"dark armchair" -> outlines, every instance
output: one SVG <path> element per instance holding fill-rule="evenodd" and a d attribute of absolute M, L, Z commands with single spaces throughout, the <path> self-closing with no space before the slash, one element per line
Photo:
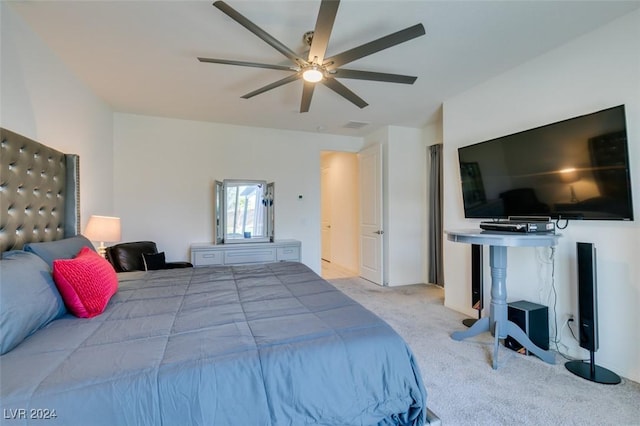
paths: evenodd
<path fill-rule="evenodd" d="M 141 241 L 137 242 L 132 242 L 117 244 L 106 249 L 106 258 L 113 266 L 116 272 L 145 271 L 145 270 L 168 269 L 192 267 L 193 265 L 188 262 L 166 262 L 164 252 L 158 252 L 156 244 L 150 241 Z"/>

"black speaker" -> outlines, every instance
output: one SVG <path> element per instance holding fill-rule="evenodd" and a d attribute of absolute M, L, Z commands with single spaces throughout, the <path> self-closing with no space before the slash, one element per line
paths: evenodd
<path fill-rule="evenodd" d="M 577 242 L 578 315 L 579 333 L 580 346 L 590 351 L 590 358 L 589 363 L 577 360 L 565 363 L 565 367 L 574 374 L 591 381 L 604 384 L 617 384 L 621 382 L 620 376 L 611 371 L 595 364 L 595 352 L 599 348 L 598 325 L 597 292 L 597 267 L 595 246 L 591 243 Z"/>
<path fill-rule="evenodd" d="M 472 295 L 472 308 L 481 311 L 483 308 L 483 246 L 481 245 L 474 244 L 471 246 L 472 252 L 472 261 L 471 265 L 472 271 L 471 283 Z"/>
<path fill-rule="evenodd" d="M 520 327 L 535 345 L 545 350 L 549 349 L 548 307 L 527 301 L 517 301 L 508 304 L 508 320 L 513 322 Z M 530 353 L 523 346 L 512 337 L 508 335 L 504 342 L 505 346 L 515 351 L 528 355 Z"/>
<path fill-rule="evenodd" d="M 478 310 L 478 319 L 481 319 L 481 312 L 483 308 L 483 245 L 471 244 L 471 286 L 472 308 Z M 466 319 L 462 321 L 465 326 L 470 327 L 478 320 L 474 319 Z"/>
<path fill-rule="evenodd" d="M 585 243 L 577 242 L 577 276 L 578 284 L 579 334 L 580 346 L 590 351 L 597 351 L 599 346 L 598 337 L 597 310 L 597 284 L 596 255 L 595 246 L 590 243 Z"/>

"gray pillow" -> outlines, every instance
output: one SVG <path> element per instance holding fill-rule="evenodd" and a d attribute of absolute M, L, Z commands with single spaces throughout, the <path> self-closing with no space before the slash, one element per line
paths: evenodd
<path fill-rule="evenodd" d="M 22 251 L 12 251 L 3 253 L 0 263 L 0 328 L 2 332 L 0 336 L 0 354 L 4 354 L 12 349 L 30 335 L 66 313 L 66 308 L 52 278 L 49 267 L 43 260 L 34 254 Z"/>
<path fill-rule="evenodd" d="M 24 246 L 24 250 L 36 254 L 48 264 L 50 269 L 52 268 L 53 261 L 57 259 L 69 259 L 74 258 L 83 247 L 88 247 L 95 251 L 95 249 L 91 242 L 85 237 L 81 235 L 77 235 L 75 236 L 60 240 L 48 242 L 29 243 Z"/>

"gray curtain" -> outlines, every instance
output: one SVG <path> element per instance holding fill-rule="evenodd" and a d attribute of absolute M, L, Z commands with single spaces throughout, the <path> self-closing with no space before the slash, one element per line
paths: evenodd
<path fill-rule="evenodd" d="M 429 154 L 429 189 L 428 206 L 429 212 L 428 235 L 428 278 L 430 283 L 444 286 L 443 261 L 443 252 L 442 254 L 443 240 L 442 207 L 442 144 L 428 146 Z"/>

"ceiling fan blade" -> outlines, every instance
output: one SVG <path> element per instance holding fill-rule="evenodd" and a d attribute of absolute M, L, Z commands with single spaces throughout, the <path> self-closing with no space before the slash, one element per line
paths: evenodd
<path fill-rule="evenodd" d="M 308 62 L 312 62 L 316 60 L 318 64 L 322 64 L 324 59 L 330 37 L 337 13 L 339 2 L 338 0 L 323 0 L 321 3 L 317 19 L 312 42 L 309 53 Z"/>
<path fill-rule="evenodd" d="M 303 66 L 306 62 L 294 52 L 286 46 L 238 12 L 223 1 L 219 0 L 214 2 L 213 5 L 234 20 L 247 29 L 295 63 Z"/>
<path fill-rule="evenodd" d="M 365 80 L 386 82 L 408 84 L 413 84 L 418 77 L 412 76 L 384 73 L 344 69 L 337 69 L 329 73 L 335 78 L 341 78 Z"/>
<path fill-rule="evenodd" d="M 270 84 L 242 96 L 242 98 L 247 99 L 255 96 L 270 90 L 286 84 L 295 81 L 301 77 L 301 73 L 296 73 Z"/>
<path fill-rule="evenodd" d="M 417 24 L 413 26 L 378 39 L 338 54 L 332 57 L 325 59 L 324 64 L 332 69 L 385 49 L 389 48 L 425 34 L 425 30 L 423 24 Z"/>
<path fill-rule="evenodd" d="M 358 96 L 345 86 L 333 78 L 326 78 L 322 80 L 323 84 L 331 89 L 360 108 L 362 109 L 368 105 L 365 101 Z"/>
<path fill-rule="evenodd" d="M 293 71 L 297 71 L 297 69 L 293 67 L 287 66 L 275 65 L 250 62 L 231 60 L 220 59 L 206 58 L 199 57 L 197 58 L 200 62 L 207 63 L 216 63 L 221 64 L 242 66 L 249 67 L 263 68 L 280 70 Z"/>
<path fill-rule="evenodd" d="M 311 101 L 315 87 L 315 83 L 311 83 L 304 80 L 304 84 L 302 97 L 300 111 L 301 113 L 309 111 Z"/>

